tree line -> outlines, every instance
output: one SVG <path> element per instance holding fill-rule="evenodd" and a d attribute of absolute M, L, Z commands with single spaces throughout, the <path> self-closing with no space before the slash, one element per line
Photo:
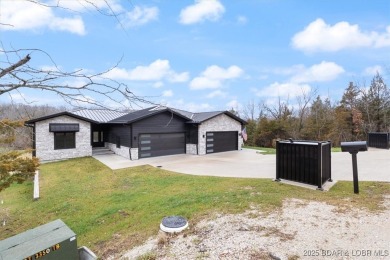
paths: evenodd
<path fill-rule="evenodd" d="M 344 91 L 340 101 L 333 102 L 328 98 L 317 95 L 316 91 L 304 92 L 297 97 L 294 105 L 290 105 L 288 100 L 286 101 L 279 98 L 277 104 L 272 106 L 263 104 L 261 102 L 257 104 L 253 101 L 248 102 L 243 109 L 242 113 L 247 122 L 246 129 L 248 136 L 248 140 L 244 143 L 249 146 L 274 147 L 277 139 L 286 139 L 327 141 L 330 140 L 334 146 L 339 146 L 340 142 L 347 141 L 366 140 L 369 132 L 390 132 L 390 91 L 381 75 L 378 72 L 371 81 L 369 86 L 359 86 L 351 82 Z"/>

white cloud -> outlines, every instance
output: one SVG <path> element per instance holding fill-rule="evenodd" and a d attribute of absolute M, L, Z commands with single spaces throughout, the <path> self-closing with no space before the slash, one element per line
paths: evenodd
<path fill-rule="evenodd" d="M 350 48 L 369 47 L 390 47 L 390 26 L 387 27 L 386 32 L 382 33 L 376 32 L 362 32 L 358 25 L 352 25 L 345 21 L 337 23 L 333 25 L 326 24 L 324 20 L 319 18 L 311 23 L 302 31 L 294 35 L 292 39 L 292 44 L 294 48 L 307 52 L 314 52 L 319 51 L 332 52 Z"/>
<path fill-rule="evenodd" d="M 3 1 L 1 4 L 2 25 L 0 25 L 0 30 L 35 30 L 48 28 L 54 31 L 66 31 L 77 34 L 82 35 L 86 33 L 83 21 L 80 16 L 65 17 L 59 17 L 54 14 L 52 8 L 51 8 L 25 1 Z"/>
<path fill-rule="evenodd" d="M 160 81 L 156 82 L 153 84 L 154 89 L 155 88 L 160 88 L 165 85 L 164 84 L 164 83 Z"/>
<path fill-rule="evenodd" d="M 202 22 L 206 20 L 215 21 L 219 20 L 222 15 L 225 11 L 224 6 L 217 0 L 196 0 L 194 4 L 187 7 L 181 10 L 180 17 L 180 23 L 185 24 L 192 24 Z"/>
<path fill-rule="evenodd" d="M 247 23 L 248 21 L 247 17 L 243 16 L 238 16 L 237 18 L 237 22 L 238 24 L 243 25 Z"/>
<path fill-rule="evenodd" d="M 55 31 L 59 30 L 60 31 L 68 31 L 76 34 L 83 35 L 86 33 L 85 30 L 83 20 L 79 17 L 75 17 L 71 19 L 65 18 L 60 18 L 58 17 L 53 19 L 51 23 L 49 24 L 49 28 Z"/>
<path fill-rule="evenodd" d="M 185 73 L 177 73 L 170 68 L 169 60 L 163 60 L 159 59 L 146 66 L 138 66 L 133 69 L 127 70 L 123 68 L 115 68 L 103 75 L 108 78 L 115 79 L 129 80 L 140 81 L 160 81 L 165 79 L 171 82 L 184 82 L 188 80 L 188 73 L 184 72 Z"/>
<path fill-rule="evenodd" d="M 235 100 L 232 100 L 226 104 L 227 111 L 228 110 L 233 109 L 237 111 L 237 112 L 242 109 L 242 107 L 241 102 L 240 104 L 237 100 L 233 99 Z"/>
<path fill-rule="evenodd" d="M 189 74 L 188 72 L 178 73 L 173 73 L 175 72 L 171 73 L 170 72 L 169 79 L 172 82 L 187 82 L 189 79 Z"/>
<path fill-rule="evenodd" d="M 339 75 L 345 72 L 345 70 L 340 66 L 333 62 L 322 61 L 320 64 L 316 64 L 308 68 L 304 68 L 303 66 L 300 66 L 301 70 L 296 73 L 296 75 L 291 78 L 291 81 L 297 83 L 319 82 L 330 81 L 336 79 Z"/>
<path fill-rule="evenodd" d="M 220 90 L 215 90 L 217 91 L 214 91 L 210 93 L 205 97 L 208 98 L 214 98 L 218 97 L 223 98 L 227 96 L 227 93 Z"/>
<path fill-rule="evenodd" d="M 243 75 L 243 71 L 240 67 L 233 65 L 226 69 L 220 67 L 216 65 L 208 66 L 205 71 L 203 71 L 199 77 L 195 77 L 190 83 L 190 89 L 196 90 L 201 89 L 215 89 L 221 87 L 224 80 L 232 79 L 240 77 Z"/>
<path fill-rule="evenodd" d="M 364 70 L 363 74 L 369 76 L 373 76 L 377 74 L 377 73 L 381 74 L 383 73 L 383 69 L 380 65 L 376 65 L 374 66 L 368 67 Z"/>
<path fill-rule="evenodd" d="M 172 97 L 173 95 L 173 91 L 171 90 L 167 90 L 163 91 L 163 92 L 162 96 L 165 97 Z"/>
<path fill-rule="evenodd" d="M 389 25 L 386 29 L 386 33 L 378 34 L 380 33 L 374 33 L 376 37 L 375 46 L 376 47 L 378 48 L 383 47 L 389 47 L 390 45 L 390 27 Z"/>
<path fill-rule="evenodd" d="M 135 6 L 133 10 L 130 11 L 123 15 L 122 14 L 121 23 L 125 28 L 137 27 L 158 19 L 159 11 L 160 10 L 156 7 L 147 7 Z"/>
<path fill-rule="evenodd" d="M 311 88 L 308 84 L 286 83 L 280 83 L 276 82 L 260 90 L 256 89 L 254 89 L 254 91 L 258 97 L 287 97 L 291 98 L 302 95 L 302 93 L 306 93 L 310 92 Z"/>

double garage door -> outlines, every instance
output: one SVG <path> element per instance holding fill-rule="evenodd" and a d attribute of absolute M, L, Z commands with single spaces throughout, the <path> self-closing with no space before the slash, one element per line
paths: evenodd
<path fill-rule="evenodd" d="M 162 133 L 160 134 L 140 134 L 139 139 L 139 158 L 144 158 L 160 156 L 166 155 L 183 154 L 185 153 L 186 146 L 185 143 L 185 133 Z"/>
<path fill-rule="evenodd" d="M 206 154 L 221 152 L 236 150 L 238 150 L 238 132 L 236 131 L 228 131 L 224 132 L 207 132 L 206 135 Z"/>
<path fill-rule="evenodd" d="M 184 154 L 186 152 L 185 133 L 162 133 L 158 134 L 140 134 L 139 139 L 139 158 L 144 158 L 168 155 L 180 154 Z M 238 150 L 238 131 L 227 131 L 223 132 L 206 132 L 206 154 L 215 153 L 236 150 Z"/>

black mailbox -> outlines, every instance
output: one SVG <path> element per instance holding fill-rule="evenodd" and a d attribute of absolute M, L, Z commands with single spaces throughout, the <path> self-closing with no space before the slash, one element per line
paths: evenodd
<path fill-rule="evenodd" d="M 367 151 L 368 149 L 367 142 L 365 141 L 357 141 L 355 142 L 341 142 L 341 148 L 342 152 L 346 152 L 355 153 L 363 151 Z"/>
<path fill-rule="evenodd" d="M 368 149 L 367 142 L 365 141 L 356 141 L 354 142 L 341 142 L 341 148 L 342 152 L 349 152 L 352 156 L 353 175 L 354 189 L 354 193 L 357 194 L 359 193 L 358 180 L 357 160 L 357 153 L 360 152 L 367 151 Z"/>

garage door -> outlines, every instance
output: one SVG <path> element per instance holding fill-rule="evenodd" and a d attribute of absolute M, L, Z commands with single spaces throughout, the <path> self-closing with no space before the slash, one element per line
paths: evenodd
<path fill-rule="evenodd" d="M 185 133 L 166 133 L 164 134 L 140 134 L 139 139 L 139 157 L 144 158 L 160 156 L 166 155 L 181 154 L 185 153 Z"/>
<path fill-rule="evenodd" d="M 238 150 L 238 132 L 236 131 L 229 131 L 227 132 L 207 132 L 206 135 L 206 152 L 207 154 L 227 151 Z"/>

